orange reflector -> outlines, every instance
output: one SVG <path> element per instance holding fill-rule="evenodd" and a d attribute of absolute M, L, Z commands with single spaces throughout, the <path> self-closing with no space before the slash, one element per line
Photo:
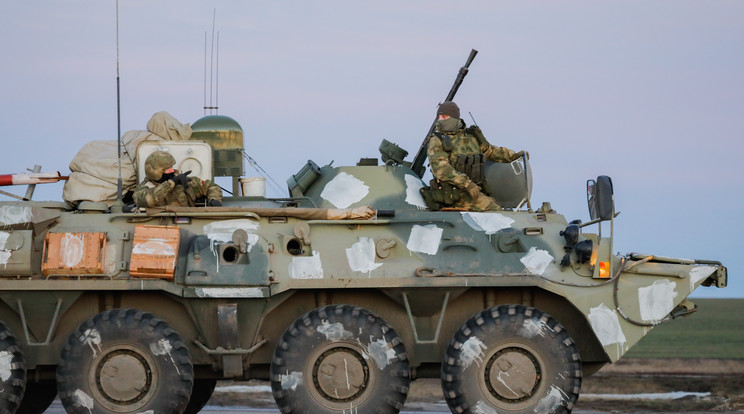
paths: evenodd
<path fill-rule="evenodd" d="M 599 274 L 599 278 L 605 279 L 610 278 L 610 263 L 608 262 L 600 262 Z"/>

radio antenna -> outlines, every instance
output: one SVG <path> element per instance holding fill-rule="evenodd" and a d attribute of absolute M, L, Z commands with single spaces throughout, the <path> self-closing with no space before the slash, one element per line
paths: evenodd
<path fill-rule="evenodd" d="M 207 54 L 207 33 L 205 30 L 205 52 L 204 75 L 204 114 L 206 117 L 208 110 L 210 115 L 217 114 L 218 106 L 218 82 L 219 36 L 219 32 L 217 32 L 217 39 L 216 37 L 217 49 L 216 51 L 217 55 L 217 62 L 215 62 L 215 33 L 216 7 L 213 12 L 213 23 L 211 41 L 210 59 L 209 80 L 209 105 L 207 105 L 207 66 L 206 62 Z"/>
<path fill-rule="evenodd" d="M 215 115 L 219 107 L 218 103 L 219 97 L 219 40 L 220 34 L 218 30 L 217 35 L 217 39 L 216 56 L 215 67 L 216 65 L 215 72 Z"/>
<path fill-rule="evenodd" d="M 204 40 L 204 82 L 203 89 L 204 87 L 203 96 L 203 104 L 204 116 L 206 116 L 207 106 L 207 31 L 205 31 L 204 34 L 205 35 Z"/>
<path fill-rule="evenodd" d="M 123 190 L 121 158 L 121 150 L 122 142 L 121 137 L 120 94 L 120 74 L 119 72 L 120 68 L 119 61 L 119 1 L 116 0 L 116 79 L 117 101 L 117 131 L 118 165 L 117 194 L 117 203 L 119 206 L 123 205 L 123 198 L 122 194 Z"/>

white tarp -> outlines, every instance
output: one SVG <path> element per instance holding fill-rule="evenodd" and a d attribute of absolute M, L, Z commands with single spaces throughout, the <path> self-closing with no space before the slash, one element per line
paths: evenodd
<path fill-rule="evenodd" d="M 79 151 L 70 164 L 71 173 L 63 188 L 63 200 L 74 203 L 82 201 L 104 201 L 111 204 L 116 200 L 119 169 L 117 141 L 92 141 L 87 144 Z M 123 194 L 135 188 L 141 179 L 137 177 L 134 166 L 137 146 L 144 141 L 177 140 L 186 140 L 190 138 L 192 132 L 190 124 L 183 124 L 167 112 L 163 111 L 153 115 L 147 124 L 147 131 L 135 130 L 126 132 L 122 137 L 121 165 Z"/>

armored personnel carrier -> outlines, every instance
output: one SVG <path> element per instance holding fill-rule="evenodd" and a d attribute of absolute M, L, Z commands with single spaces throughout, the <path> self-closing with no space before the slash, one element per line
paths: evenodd
<path fill-rule="evenodd" d="M 209 115 L 194 124 L 191 140 L 157 146 L 178 155 L 178 163 L 203 167 L 203 174 L 234 176 L 236 195 L 224 198 L 222 207 L 124 209 L 101 202 L 64 203 L 25 200 L 0 203 L 0 413 L 42 413 L 57 393 L 68 413 L 196 413 L 205 405 L 219 379 L 258 379 L 270 381 L 276 402 L 283 413 L 397 413 L 404 405 L 411 381 L 421 378 L 440 378 L 447 405 L 456 413 L 570 413 L 579 396 L 582 378 L 619 359 L 657 324 L 693 312 L 696 306 L 686 299 L 699 285 L 725 287 L 727 274 L 722 263 L 633 253 L 612 254 L 612 230 L 616 216 L 611 178 L 602 176 L 588 182 L 589 221 L 570 221 L 546 203 L 534 211 L 530 203 L 532 177 L 528 158 L 488 167 L 491 192 L 505 210 L 491 213 L 428 209 L 420 193 L 425 152 L 420 151 L 410 163 L 404 150 L 386 141 L 381 146 L 381 159 L 363 158 L 357 166 L 322 166 L 310 161 L 287 180 L 291 198 L 273 200 L 254 190 L 238 196 L 242 171 L 242 131 L 234 119 Z M 460 82 L 472 57 L 457 76 Z"/>

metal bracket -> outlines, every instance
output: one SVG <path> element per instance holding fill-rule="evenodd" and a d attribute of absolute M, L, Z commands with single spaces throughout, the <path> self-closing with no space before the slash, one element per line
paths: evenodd
<path fill-rule="evenodd" d="M 59 316 L 63 301 L 61 298 L 58 298 L 57 303 L 53 317 L 47 335 L 45 342 L 41 343 L 35 342 L 31 342 L 28 325 L 23 308 L 21 299 L 17 299 L 17 303 L 27 345 L 32 346 L 45 346 L 49 345 L 58 322 Z"/>
<path fill-rule="evenodd" d="M 415 344 L 436 344 L 438 341 L 447 305 L 449 300 L 450 292 L 446 292 L 443 302 L 437 327 L 433 339 L 429 340 L 423 340 L 419 339 L 419 336 L 416 328 L 414 319 L 406 293 L 402 291 L 402 295 L 405 307 L 414 336 Z"/>
<path fill-rule="evenodd" d="M 208 348 L 202 343 L 195 339 L 193 341 L 194 344 L 203 351 L 209 355 L 248 355 L 254 352 L 263 345 L 268 342 L 268 339 L 264 338 L 263 339 L 250 348 L 248 349 L 236 348 L 238 349 L 226 349 L 219 347 L 213 350 Z"/>

